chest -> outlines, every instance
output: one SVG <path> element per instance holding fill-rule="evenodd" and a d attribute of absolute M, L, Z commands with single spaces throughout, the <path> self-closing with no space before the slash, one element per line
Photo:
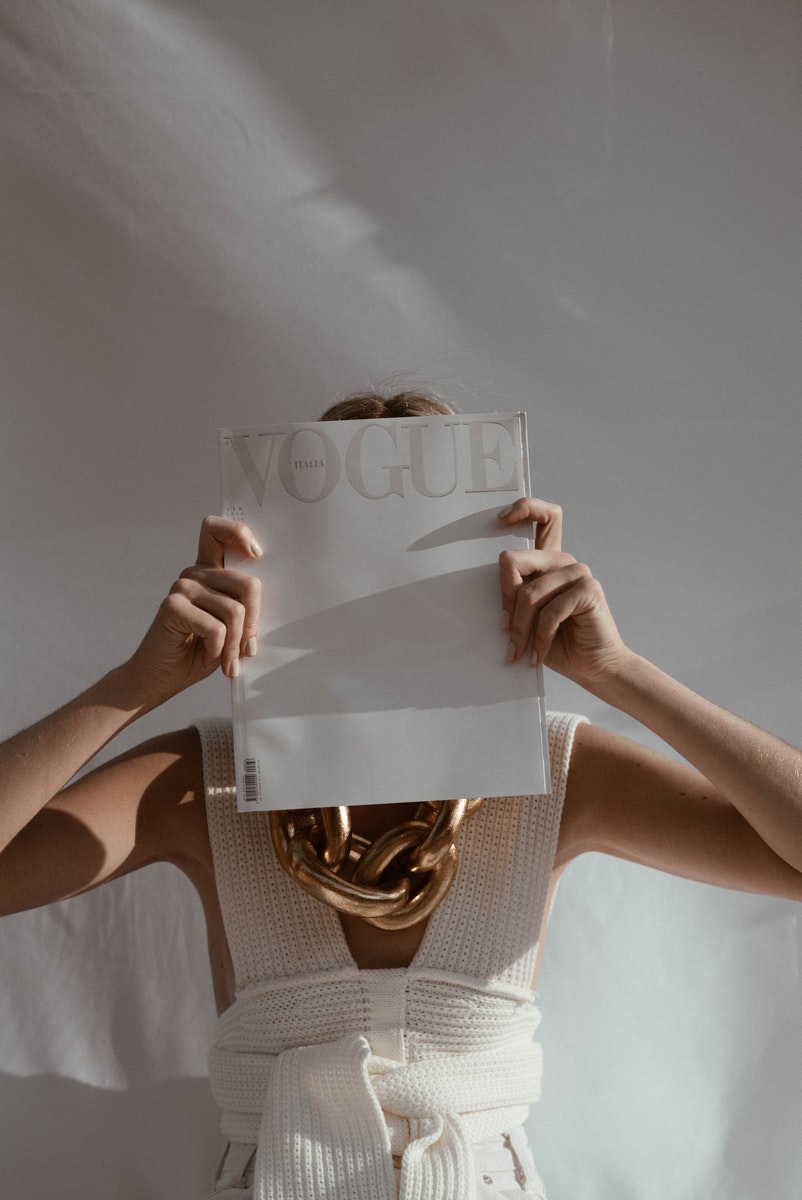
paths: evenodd
<path fill-rule="evenodd" d="M 306 893 L 281 867 L 273 849 L 267 814 L 237 814 L 229 803 L 212 806 L 209 820 L 216 872 L 205 872 L 204 901 L 210 933 L 210 954 L 220 1009 L 232 1001 L 234 990 L 233 955 L 240 992 L 272 980 L 329 975 L 342 977 L 350 972 L 406 968 L 509 983 L 517 988 L 530 987 L 550 872 L 538 870 L 547 855 L 538 853 L 539 836 L 528 816 L 522 819 L 521 798 L 494 798 L 461 826 L 457 839 L 459 864 L 452 888 L 427 920 L 398 931 L 381 930 L 356 917 L 342 915 Z M 382 810 L 373 805 L 353 810 L 354 831 L 370 840 L 414 814 L 414 809 Z"/>
<path fill-rule="evenodd" d="M 358 970 L 371 970 L 409 967 L 421 946 L 426 930 L 426 920 L 408 928 L 394 931 L 380 930 L 360 918 L 340 913 L 339 920 L 349 953 Z M 234 1001 L 236 990 L 235 971 L 219 899 L 213 877 L 206 876 L 205 883 L 198 887 L 205 913 L 209 959 L 216 1004 L 219 1013 L 223 1011 Z"/>
<path fill-rule="evenodd" d="M 406 968 L 411 964 L 422 943 L 428 923 L 426 919 L 404 929 L 392 930 L 380 929 L 359 917 L 343 913 L 336 915 L 350 956 L 359 970 Z M 194 873 L 193 882 L 200 895 L 205 913 L 210 966 L 218 1011 L 222 1011 L 234 1001 L 236 987 L 235 972 L 214 871 L 212 853 L 207 831 L 204 840 L 209 850 L 204 856 L 204 869 Z M 388 806 L 359 806 L 353 810 L 352 819 L 354 832 L 372 842 L 389 828 L 414 816 L 415 805 Z M 199 811 L 204 821 L 206 815 Z"/>

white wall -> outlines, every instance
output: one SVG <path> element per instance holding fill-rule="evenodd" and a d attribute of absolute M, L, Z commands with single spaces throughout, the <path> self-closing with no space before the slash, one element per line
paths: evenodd
<path fill-rule="evenodd" d="M 225 0 L 6 0 L 0 26 L 2 432 L 2 731 L 10 732 L 57 705 L 131 650 L 177 571 L 193 558 L 198 518 L 217 507 L 217 426 L 315 415 L 338 394 L 396 374 L 432 384 L 467 410 L 526 408 L 530 418 L 536 490 L 566 508 L 568 548 L 594 565 L 630 643 L 715 700 L 797 742 L 800 705 L 800 181 L 802 8 L 782 0 L 606 0 L 381 0 Z M 560 888 L 541 984 L 547 1083 L 533 1126 L 538 1161 L 554 1200 L 675 1200 L 676 1196 L 790 1200 L 802 1193 L 800 932 L 793 904 L 712 890 L 593 857 L 573 865 Z M 188 886 L 166 867 L 52 909 L 6 920 L 0 930 L 0 1170 L 31 1193 L 187 1200 L 205 1194 L 217 1154 L 216 1115 L 201 1078 L 212 1025 L 201 922 Z M 122 742 L 228 707 L 221 680 L 149 717 Z M 548 699 L 648 741 L 630 722 L 553 678 Z"/>

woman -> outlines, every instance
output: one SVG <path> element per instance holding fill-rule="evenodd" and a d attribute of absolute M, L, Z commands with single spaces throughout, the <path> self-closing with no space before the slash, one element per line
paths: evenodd
<path fill-rule="evenodd" d="M 581 852 L 602 851 L 708 883 L 790 898 L 802 898 L 802 754 L 680 685 L 625 646 L 591 570 L 561 550 L 561 513 L 556 506 L 528 497 L 498 515 L 501 524 L 532 523 L 535 549 L 504 552 L 500 564 L 500 620 L 509 634 L 509 670 L 543 663 L 640 721 L 683 756 L 681 764 L 572 716 L 550 718 L 553 791 L 549 797 L 496 797 L 466 819 L 455 840 L 460 865 L 451 890 L 429 918 L 396 930 L 378 929 L 355 914 L 338 914 L 307 895 L 279 864 L 267 814 L 238 815 L 234 810 L 229 722 L 209 722 L 149 740 L 70 785 L 73 775 L 127 724 L 219 669 L 232 678 L 257 645 L 260 597 L 255 580 L 223 566 L 226 549 L 256 559 L 262 553 L 247 527 L 215 516 L 203 521 L 196 563 L 181 573 L 134 655 L 65 707 L 9 741 L 0 750 L 0 912 L 14 912 L 70 896 L 156 861 L 173 861 L 191 878 L 204 905 L 220 1026 L 209 1064 L 229 1144 L 213 1191 L 216 1198 L 275 1198 L 534 1197 L 545 1195 L 520 1127 L 537 1094 L 540 1062 L 532 1037 L 538 1018 L 532 996 L 551 890 L 561 870 Z M 450 411 L 430 397 L 362 395 L 335 407 L 323 419 L 420 415 Z M 366 804 L 353 809 L 354 832 L 369 841 L 414 815 L 414 807 Z"/>

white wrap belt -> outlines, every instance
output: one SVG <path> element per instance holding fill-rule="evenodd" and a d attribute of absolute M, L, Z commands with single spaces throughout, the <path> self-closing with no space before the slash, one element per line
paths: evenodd
<path fill-rule="evenodd" d="M 492 1137 L 523 1121 L 526 1107 L 540 1097 L 541 1047 L 529 1039 L 498 1050 L 405 1063 L 374 1056 L 365 1037 L 353 1035 L 332 1043 L 290 1049 L 276 1056 L 212 1049 L 209 1059 L 211 1089 L 224 1114 L 222 1126 L 226 1138 L 258 1144 L 253 1191 L 254 1200 L 397 1200 L 474 1200 L 476 1193 L 471 1139 Z M 392 1155 L 401 1156 L 400 1184 L 395 1181 Z"/>

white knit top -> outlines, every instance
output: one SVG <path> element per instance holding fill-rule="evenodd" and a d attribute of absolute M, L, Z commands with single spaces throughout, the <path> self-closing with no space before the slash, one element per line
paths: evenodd
<path fill-rule="evenodd" d="M 540 1018 L 531 987 L 555 851 L 574 732 L 582 717 L 552 713 L 548 719 L 553 792 L 546 796 L 491 798 L 460 828 L 459 865 L 451 890 L 433 913 L 413 962 L 405 969 L 359 970 L 351 954 L 337 913 L 303 891 L 282 869 L 273 850 L 267 813 L 237 813 L 230 721 L 200 721 L 208 820 L 218 892 L 235 971 L 236 1001 L 220 1018 L 209 1061 L 212 1090 L 222 1110 L 222 1131 L 229 1140 L 258 1144 L 253 1200 L 395 1200 L 464 1200 L 476 1195 L 470 1142 L 492 1137 L 523 1123 L 540 1090 L 540 1048 L 532 1039 Z M 393 1156 L 401 1161 L 400 1185 L 393 1175 Z"/>

